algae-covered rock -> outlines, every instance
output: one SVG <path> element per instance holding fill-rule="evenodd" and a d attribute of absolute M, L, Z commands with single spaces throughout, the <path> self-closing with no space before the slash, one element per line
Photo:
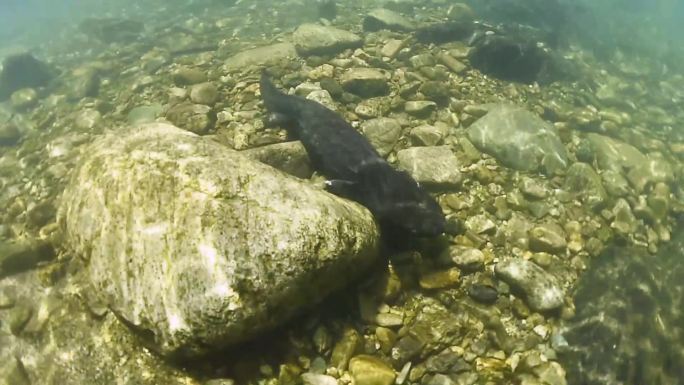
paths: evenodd
<path fill-rule="evenodd" d="M 6 57 L 3 61 L 0 73 L 0 102 L 8 99 L 14 92 L 23 88 L 33 88 L 45 86 L 55 77 L 55 73 L 48 65 L 37 59 L 29 53 L 22 53 Z"/>
<path fill-rule="evenodd" d="M 293 40 L 297 49 L 297 51 L 305 55 L 309 55 L 334 54 L 349 48 L 355 48 L 360 47 L 363 43 L 363 39 L 355 34 L 347 31 L 332 27 L 315 24 L 307 23 L 299 26 L 295 31 L 293 35 Z"/>
<path fill-rule="evenodd" d="M 349 366 L 349 370 L 356 385 L 392 385 L 396 377 L 396 374 L 392 368 L 381 360 L 375 357 L 367 355 L 360 355 L 351 359 Z"/>
<path fill-rule="evenodd" d="M 390 91 L 386 74 L 380 70 L 372 68 L 352 68 L 344 73 L 340 79 L 342 87 L 348 91 L 362 97 L 369 97 L 385 95 Z"/>
<path fill-rule="evenodd" d="M 491 107 L 486 115 L 473 123 L 468 130 L 468 138 L 478 149 L 489 154 L 506 166 L 521 171 L 536 171 L 541 169 L 546 174 L 555 174 L 567 167 L 567 153 L 554 127 L 534 114 L 521 108 L 504 104 L 498 104 Z"/>
<path fill-rule="evenodd" d="M 65 231 L 66 245 L 73 253 L 87 260 L 87 273 L 95 294 L 132 327 L 142 330 L 150 347 L 167 356 L 193 356 L 242 341 L 284 321 L 303 307 L 320 301 L 325 295 L 347 283 L 371 264 L 377 255 L 378 231 L 370 213 L 359 205 L 336 197 L 214 142 L 167 124 L 158 123 L 104 137 L 91 145 L 65 192 L 59 216 Z"/>
<path fill-rule="evenodd" d="M 408 31 L 414 28 L 413 24 L 407 19 L 401 15 L 391 10 L 380 8 L 369 11 L 363 21 L 363 30 L 371 32 L 383 29 L 394 31 Z"/>
<path fill-rule="evenodd" d="M 267 145 L 246 150 L 242 153 L 250 157 L 287 173 L 302 178 L 307 179 L 312 176 L 313 171 L 306 150 L 300 141 L 285 142 Z"/>
<path fill-rule="evenodd" d="M 271 65 L 279 62 L 297 57 L 297 53 L 295 47 L 292 43 L 278 43 L 272 45 L 260 47 L 240 52 L 227 59 L 223 67 L 228 72 L 243 70 L 253 66 L 266 65 Z"/>
<path fill-rule="evenodd" d="M 584 204 L 588 205 L 593 209 L 601 208 L 608 198 L 607 193 L 602 183 L 601 178 L 591 166 L 585 163 L 577 162 L 568 168 L 565 183 L 565 188 L 570 191 L 577 193 Z"/>
<path fill-rule="evenodd" d="M 394 148 L 401 134 L 401 125 L 396 119 L 383 117 L 369 120 L 364 122 L 361 126 L 361 129 L 364 135 L 375 148 L 381 156 L 387 156 Z"/>
<path fill-rule="evenodd" d="M 398 151 L 397 157 L 400 168 L 406 170 L 416 181 L 430 187 L 439 188 L 453 188 L 458 186 L 461 182 L 462 178 L 459 161 L 448 146 L 432 146 L 430 147 L 414 147 Z"/>

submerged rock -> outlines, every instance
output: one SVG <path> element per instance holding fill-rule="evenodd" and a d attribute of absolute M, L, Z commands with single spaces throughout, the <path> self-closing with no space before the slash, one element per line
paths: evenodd
<path fill-rule="evenodd" d="M 87 274 L 95 292 L 115 313 L 135 329 L 142 330 L 148 346 L 166 356 L 195 356 L 245 340 L 281 323 L 305 306 L 315 303 L 362 272 L 376 259 L 379 235 L 372 216 L 361 206 L 334 196 L 209 140 L 169 125 L 157 123 L 105 137 L 92 144 L 66 190 L 60 211 L 60 221 L 65 231 L 66 244 L 70 250 L 88 261 Z"/>
<path fill-rule="evenodd" d="M 166 118 L 174 124 L 193 133 L 202 135 L 207 133 L 212 128 L 216 118 L 214 114 L 209 106 L 187 102 L 182 102 L 170 108 L 166 113 Z"/>
<path fill-rule="evenodd" d="M 389 86 L 387 76 L 383 71 L 372 68 L 352 68 L 344 73 L 341 77 L 340 80 L 342 87 L 349 92 L 353 93 L 362 97 L 371 97 L 384 95 L 389 92 Z"/>
<path fill-rule="evenodd" d="M 436 23 L 423 26 L 417 29 L 415 33 L 415 36 L 418 41 L 422 43 L 434 43 L 439 44 L 457 40 L 464 40 L 470 37 L 473 33 L 474 29 L 474 25 L 471 19 L 466 18 L 461 20 L 454 20 L 446 22 Z"/>
<path fill-rule="evenodd" d="M 313 172 L 306 150 L 300 141 L 291 141 L 287 142 L 272 144 L 245 150 L 243 153 L 251 158 L 255 159 L 289 174 L 305 179 L 310 178 Z"/>
<path fill-rule="evenodd" d="M 371 143 L 381 156 L 386 157 L 394 148 L 401 134 L 402 129 L 400 124 L 396 119 L 383 117 L 369 120 L 364 122 L 361 126 L 361 130 L 368 140 Z"/>
<path fill-rule="evenodd" d="M 313 55 L 334 54 L 349 48 L 355 48 L 360 47 L 363 43 L 363 39 L 355 34 L 347 31 L 332 27 L 308 23 L 300 26 L 296 29 L 293 35 L 293 40 L 297 49 L 297 51 L 305 55 Z"/>
<path fill-rule="evenodd" d="M 509 36 L 485 35 L 474 47 L 470 52 L 470 61 L 472 65 L 483 73 L 505 80 L 531 83 L 537 80 L 548 59 L 546 53 L 536 45 L 536 41 L 516 39 Z"/>
<path fill-rule="evenodd" d="M 491 105 L 487 114 L 473 123 L 468 129 L 468 138 L 478 149 L 489 154 L 494 157 L 504 165 L 520 171 L 536 171 L 540 170 L 547 174 L 553 175 L 566 168 L 568 163 L 567 152 L 554 127 L 534 114 L 521 108 L 505 104 Z"/>
<path fill-rule="evenodd" d="M 498 276 L 513 287 L 519 290 L 524 294 L 528 304 L 534 311 L 547 311 L 559 308 L 564 304 L 564 294 L 556 278 L 531 261 L 520 259 L 510 259 L 498 263 L 495 267 L 495 271 Z"/>
<path fill-rule="evenodd" d="M 129 43 L 138 39 L 141 35 L 144 29 L 144 25 L 140 22 L 128 19 L 110 18 L 88 18 L 79 25 L 80 30 L 89 37 L 93 37 L 105 43 Z"/>
<path fill-rule="evenodd" d="M 55 74 L 48 65 L 38 60 L 29 53 L 24 53 L 15 55 L 9 56 L 2 62 L 2 69 L 0 73 L 0 102 L 8 99 L 14 92 L 23 88 L 35 88 L 45 86 L 54 78 Z"/>
<path fill-rule="evenodd" d="M 451 150 L 449 146 L 433 146 L 431 147 L 414 147 L 398 151 L 397 156 L 399 167 L 407 171 L 416 181 L 429 187 L 438 188 L 454 188 L 461 184 L 462 177 L 460 170 L 460 164 L 458 160 Z"/>
<path fill-rule="evenodd" d="M 591 166 L 585 163 L 577 162 L 568 168 L 564 187 L 568 190 L 578 194 L 582 202 L 588 205 L 595 210 L 602 207 L 609 197 L 602 183 L 601 178 Z"/>
<path fill-rule="evenodd" d="M 369 11 L 363 22 L 363 30 L 371 32 L 383 29 L 394 31 L 408 31 L 414 28 L 413 24 L 408 19 L 397 13 L 387 9 L 380 8 Z"/>
<path fill-rule="evenodd" d="M 260 47 L 240 52 L 234 55 L 226 60 L 223 67 L 226 72 L 231 72 L 244 70 L 254 66 L 269 65 L 285 60 L 298 57 L 294 44 L 288 43 L 278 43 L 272 45 Z"/>

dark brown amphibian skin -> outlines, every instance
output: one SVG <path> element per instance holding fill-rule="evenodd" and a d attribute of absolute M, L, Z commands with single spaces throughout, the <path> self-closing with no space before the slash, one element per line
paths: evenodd
<path fill-rule="evenodd" d="M 271 114 L 271 122 L 283 124 L 289 132 L 301 140 L 306 149 L 314 167 L 330 179 L 326 184 L 329 191 L 337 195 L 356 201 L 369 209 L 380 225 L 384 236 L 391 246 L 398 246 L 399 241 L 406 237 L 433 237 L 443 233 L 445 226 L 444 215 L 439 205 L 409 174 L 395 169 L 382 158 L 367 140 L 337 113 L 314 101 L 291 95 L 286 95 L 275 87 L 266 74 L 262 73 L 260 84 L 261 92 L 265 107 Z"/>

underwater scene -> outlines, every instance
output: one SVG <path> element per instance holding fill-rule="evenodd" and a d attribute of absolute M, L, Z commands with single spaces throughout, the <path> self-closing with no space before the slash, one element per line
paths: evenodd
<path fill-rule="evenodd" d="M 678 0 L 0 0 L 0 385 L 684 385 L 684 4 Z"/>

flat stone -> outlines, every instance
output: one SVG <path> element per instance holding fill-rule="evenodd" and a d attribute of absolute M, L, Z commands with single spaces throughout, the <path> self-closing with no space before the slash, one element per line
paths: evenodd
<path fill-rule="evenodd" d="M 332 27 L 309 23 L 299 25 L 293 34 L 293 40 L 296 47 L 297 51 L 304 55 L 313 55 L 334 54 L 350 48 L 357 48 L 363 45 L 363 39 L 355 34 L 347 31 Z"/>
<path fill-rule="evenodd" d="M 404 40 L 390 39 L 384 45 L 380 52 L 383 57 L 394 58 L 404 46 Z"/>
<path fill-rule="evenodd" d="M 475 271 L 484 269 L 485 256 L 483 252 L 479 249 L 461 246 L 451 246 L 449 249 L 449 257 L 452 262 L 461 269 L 468 271 Z"/>
<path fill-rule="evenodd" d="M 427 186 L 437 188 L 453 188 L 459 186 L 463 177 L 459 171 L 460 165 L 456 157 L 448 146 L 433 146 L 431 147 L 414 147 L 397 151 L 398 166 L 405 170 L 418 182 Z"/>
<path fill-rule="evenodd" d="M 305 373 L 300 377 L 305 385 L 338 385 L 338 380 L 331 376 L 323 374 L 309 373 Z"/>
<path fill-rule="evenodd" d="M 386 157 L 394 148 L 401 134 L 402 130 L 400 123 L 395 119 L 382 117 L 364 121 L 361 126 L 361 130 L 364 135 L 382 157 Z"/>
<path fill-rule="evenodd" d="M 153 122 L 162 111 L 162 106 L 159 104 L 151 104 L 153 105 L 139 106 L 134 108 L 128 113 L 127 118 L 128 123 L 133 126 Z"/>
<path fill-rule="evenodd" d="M 191 85 L 202 83 L 207 81 L 207 77 L 206 72 L 196 68 L 182 67 L 175 70 L 172 74 L 175 84 L 180 86 Z"/>
<path fill-rule="evenodd" d="M 381 360 L 375 357 L 367 355 L 359 355 L 351 359 L 349 366 L 349 370 L 352 376 L 355 385 L 392 385 L 396 377 L 396 374 L 392 368 Z"/>
<path fill-rule="evenodd" d="M 409 134 L 409 138 L 414 146 L 435 146 L 442 143 L 447 133 L 447 127 L 442 124 L 437 124 L 435 125 L 423 125 L 412 128 Z"/>
<path fill-rule="evenodd" d="M 563 230 L 559 225 L 552 223 L 545 223 L 545 224 L 534 227 L 529 231 L 529 245 L 531 251 L 547 252 L 552 253 L 565 251 L 567 245 L 565 232 Z"/>
<path fill-rule="evenodd" d="M 498 277 L 510 285 L 522 291 L 526 298 L 527 303 L 534 311 L 548 311 L 556 309 L 562 306 L 564 302 L 564 294 L 556 278 L 532 262 L 520 258 L 516 258 L 497 263 L 495 267 L 495 271 Z"/>
<path fill-rule="evenodd" d="M 445 52 L 441 52 L 436 56 L 439 62 L 444 65 L 448 68 L 453 72 L 457 74 L 464 72 L 468 67 L 463 63 L 449 54 Z"/>
<path fill-rule="evenodd" d="M 343 88 L 349 92 L 365 98 L 384 95 L 389 92 L 388 76 L 383 71 L 372 68 L 353 68 L 344 72 L 340 78 L 340 82 Z"/>
<path fill-rule="evenodd" d="M 24 240 L 18 241 L 0 240 L 0 278 L 20 273 L 36 267 L 39 263 L 51 260 L 55 255 L 53 247 L 44 240 Z"/>
<path fill-rule="evenodd" d="M 534 114 L 521 108 L 503 104 L 495 104 L 488 108 L 489 112 L 484 116 L 473 123 L 468 129 L 468 139 L 480 150 L 489 154 L 506 166 L 521 171 L 535 171 L 540 170 L 547 174 L 553 175 L 565 169 L 568 165 L 567 152 L 554 127 Z"/>
<path fill-rule="evenodd" d="M 330 362 L 331 366 L 341 370 L 346 370 L 351 358 L 361 346 L 361 337 L 355 329 L 347 328 L 343 334 L 342 338 L 335 345 L 332 352 Z"/>
<path fill-rule="evenodd" d="M 371 214 L 364 208 L 253 160 L 218 143 L 167 124 L 157 123 L 104 136 L 90 145 L 64 194 L 59 219 L 65 230 L 65 245 L 73 254 L 88 260 L 86 273 L 94 291 L 110 309 L 132 326 L 154 337 L 148 341 L 152 349 L 167 357 L 197 356 L 235 344 L 270 329 L 344 285 L 371 265 L 376 260 L 379 235 Z"/>
<path fill-rule="evenodd" d="M 445 270 L 426 273 L 421 275 L 419 279 L 419 284 L 421 288 L 428 290 L 452 287 L 458 285 L 460 281 L 460 269 L 455 268 Z"/>
<path fill-rule="evenodd" d="M 190 100 L 194 103 L 205 105 L 212 105 L 216 103 L 219 97 L 218 89 L 213 83 L 209 82 L 203 82 L 205 83 L 200 83 L 193 86 L 190 91 Z"/>
<path fill-rule="evenodd" d="M 425 118 L 429 116 L 433 112 L 436 110 L 437 106 L 436 102 L 423 100 L 421 101 L 407 101 L 405 104 L 405 111 L 409 114 L 416 117 L 421 118 Z"/>
<path fill-rule="evenodd" d="M 364 19 L 363 22 L 363 27 L 364 31 L 374 32 L 383 29 L 394 31 L 409 31 L 414 28 L 413 23 L 398 13 L 384 8 L 377 8 L 370 11 Z"/>
<path fill-rule="evenodd" d="M 227 59 L 224 65 L 224 70 L 228 72 L 233 72 L 243 70 L 252 67 L 276 64 L 281 61 L 298 57 L 295 47 L 292 43 L 278 43 L 271 45 L 252 49 L 240 52 Z"/>
<path fill-rule="evenodd" d="M 193 133 L 201 135 L 207 133 L 213 127 L 214 117 L 210 107 L 206 105 L 184 102 L 173 106 L 166 113 L 166 118 L 172 123 Z"/>

